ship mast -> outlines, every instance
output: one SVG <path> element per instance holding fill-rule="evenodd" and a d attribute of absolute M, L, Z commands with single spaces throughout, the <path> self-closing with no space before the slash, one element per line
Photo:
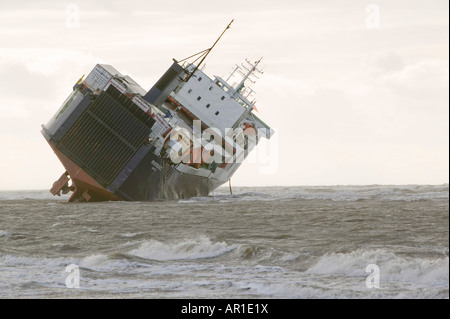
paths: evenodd
<path fill-rule="evenodd" d="M 195 63 L 198 59 L 202 57 L 202 58 L 195 68 L 189 75 L 187 79 L 185 81 L 187 82 L 199 68 L 208 55 L 221 38 L 225 32 L 229 29 L 231 25 L 234 21 L 234 19 L 232 19 L 225 29 L 217 39 L 211 47 L 195 54 L 179 61 L 177 62 L 182 62 L 190 58 L 199 55 L 201 55 L 191 63 Z"/>

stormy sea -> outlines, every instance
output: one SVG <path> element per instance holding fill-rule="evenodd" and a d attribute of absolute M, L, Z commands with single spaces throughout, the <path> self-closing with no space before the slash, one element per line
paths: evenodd
<path fill-rule="evenodd" d="M 231 195 L 228 187 L 220 188 L 206 197 L 165 201 L 139 202 L 67 203 L 68 197 L 54 197 L 47 191 L 0 191 L 0 299 L 83 298 L 151 298 L 166 299 L 187 298 L 296 299 L 449 299 L 449 185 L 445 185 L 281 187 L 234 187 Z"/>

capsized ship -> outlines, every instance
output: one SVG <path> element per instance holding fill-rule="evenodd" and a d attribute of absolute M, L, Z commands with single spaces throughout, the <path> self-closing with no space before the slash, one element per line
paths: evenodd
<path fill-rule="evenodd" d="M 248 85 L 260 71 L 257 67 L 261 60 L 237 66 L 227 80 L 217 76 L 210 78 L 201 68 L 203 61 L 223 34 L 212 47 L 181 61 L 173 59 L 173 63 L 148 92 L 130 77 L 122 74 L 111 65 L 97 64 L 86 78 L 82 77 L 73 87 L 73 91 L 49 122 L 42 126 L 41 132 L 65 168 L 64 172 L 49 191 L 54 195 L 72 193 L 68 201 L 145 201 L 206 196 L 213 190 L 228 181 L 261 138 L 270 138 L 274 131 L 254 114 L 255 105 L 254 92 Z M 195 62 L 187 62 L 196 56 Z"/>

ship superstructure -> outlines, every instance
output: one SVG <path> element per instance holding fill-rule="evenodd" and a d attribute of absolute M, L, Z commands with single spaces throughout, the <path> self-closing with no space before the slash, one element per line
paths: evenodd
<path fill-rule="evenodd" d="M 227 80 L 217 76 L 211 78 L 200 68 L 203 60 L 217 42 L 213 46 L 198 55 L 204 58 L 197 64 L 174 60 L 170 67 L 149 91 L 144 90 L 130 77 L 122 74 L 110 65 L 98 64 L 85 79 L 81 78 L 73 87 L 73 91 L 48 124 L 42 126 L 42 133 L 66 169 L 50 190 L 55 195 L 73 191 L 69 201 L 129 200 L 140 201 L 206 196 L 214 189 L 228 181 L 261 138 L 270 138 L 273 130 L 254 114 L 255 103 L 252 90 L 248 85 L 254 75 L 261 72 L 258 68 L 261 59 L 237 67 Z"/>

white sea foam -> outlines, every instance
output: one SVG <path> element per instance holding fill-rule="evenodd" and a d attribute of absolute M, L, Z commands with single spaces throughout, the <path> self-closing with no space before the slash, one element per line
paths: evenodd
<path fill-rule="evenodd" d="M 143 242 L 139 247 L 130 251 L 129 254 L 148 259 L 162 261 L 188 259 L 198 259 L 215 257 L 236 249 L 237 245 L 229 245 L 224 242 L 217 242 L 213 243 L 210 239 L 204 236 L 201 236 L 197 238 L 168 243 L 152 240 Z"/>
<path fill-rule="evenodd" d="M 55 227 L 60 226 L 64 224 L 64 222 L 59 222 L 52 224 L 52 226 L 50 227 Z"/>
<path fill-rule="evenodd" d="M 11 235 L 11 233 L 7 231 L 3 230 L 0 229 L 0 237 L 7 237 Z"/>
<path fill-rule="evenodd" d="M 109 261 L 109 257 L 103 254 L 94 254 L 88 256 L 84 258 L 79 261 L 79 266 L 87 268 L 97 268 L 102 266 L 107 262 Z"/>
<path fill-rule="evenodd" d="M 387 282 L 395 282 L 427 284 L 432 285 L 448 286 L 449 282 L 449 259 L 447 255 L 440 258 L 431 258 L 403 257 L 385 249 L 365 250 L 360 249 L 349 253 L 333 253 L 324 255 L 313 265 L 305 272 L 311 274 L 319 274 L 353 276 L 360 276 L 364 277 L 368 275 L 365 271 L 368 264 L 376 264 L 380 270 L 380 280 Z"/>
<path fill-rule="evenodd" d="M 128 238 L 132 238 L 142 234 L 143 233 L 139 233 L 139 232 L 137 233 L 127 233 L 119 234 L 120 237 Z"/>
<path fill-rule="evenodd" d="M 12 266 L 10 267 L 18 266 L 24 266 L 45 267 L 58 267 L 72 262 L 67 259 L 63 258 L 37 258 L 25 256 L 15 256 L 6 254 L 4 255 L 0 255 L 0 266 Z"/>
<path fill-rule="evenodd" d="M 98 232 L 98 230 L 88 227 L 83 227 L 86 231 L 96 233 L 94 232 Z"/>
<path fill-rule="evenodd" d="M 129 273 L 131 270 L 134 274 L 140 272 L 135 269 L 139 267 L 144 265 L 121 257 L 116 257 L 104 254 L 93 254 L 80 259 L 76 264 L 82 268 L 86 268 L 92 270 L 101 272 L 110 273 L 112 277 L 116 276 L 111 273 L 121 273 L 119 272 Z"/>

